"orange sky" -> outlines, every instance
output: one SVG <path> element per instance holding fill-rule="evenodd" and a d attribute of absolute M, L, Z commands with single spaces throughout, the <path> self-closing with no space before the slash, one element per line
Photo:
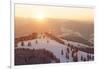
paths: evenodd
<path fill-rule="evenodd" d="M 66 7 L 62 7 L 48 6 L 33 5 L 26 5 L 20 4 L 16 4 L 15 7 L 15 16 L 22 17 L 32 18 L 36 18 L 37 16 L 41 16 L 45 18 L 57 18 L 61 19 L 59 18 L 64 19 L 79 20 L 82 21 L 93 21 L 93 9 L 89 8 L 78 8 Z"/>

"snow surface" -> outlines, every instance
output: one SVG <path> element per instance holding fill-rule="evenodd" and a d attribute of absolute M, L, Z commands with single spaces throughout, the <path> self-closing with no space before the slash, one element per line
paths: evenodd
<path fill-rule="evenodd" d="M 60 43 L 47 37 L 45 38 L 44 38 L 40 35 L 37 36 L 42 38 L 39 38 L 31 40 L 24 41 L 24 44 L 26 45 L 22 46 L 21 47 L 21 42 L 18 43 L 16 49 L 19 48 L 21 48 L 34 49 L 32 48 L 37 49 L 45 49 L 51 52 L 59 59 L 61 60 L 59 61 L 64 63 L 65 62 L 72 62 L 73 60 L 71 55 L 72 51 L 70 49 L 69 51 L 69 59 L 66 58 L 66 53 L 68 53 L 67 51 L 68 45 L 67 47 L 67 43 L 73 43 L 71 44 L 78 46 L 76 45 L 80 43 L 78 43 L 70 41 L 65 41 L 66 43 L 66 45 Z M 83 57 L 87 58 L 87 53 L 86 52 L 78 51 L 78 61 L 81 61 L 81 56 L 85 56 Z M 32 45 L 30 46 L 28 46 L 28 44 L 30 41 Z M 63 56 L 61 53 L 62 49 L 63 51 Z M 93 56 L 93 54 L 89 54 L 92 56 Z M 38 43 L 36 43 L 37 40 Z M 79 44 L 81 45 L 83 45 L 83 44 Z M 86 45 L 85 44 L 85 46 L 86 46 Z"/>

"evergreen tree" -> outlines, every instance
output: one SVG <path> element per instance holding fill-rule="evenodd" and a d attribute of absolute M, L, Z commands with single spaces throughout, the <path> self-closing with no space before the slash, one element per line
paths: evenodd
<path fill-rule="evenodd" d="M 63 55 L 63 50 L 61 50 L 61 54 Z"/>
<path fill-rule="evenodd" d="M 31 46 L 31 42 L 28 42 L 28 46 Z"/>
<path fill-rule="evenodd" d="M 24 42 L 22 40 L 21 45 L 22 46 L 24 46 Z"/>

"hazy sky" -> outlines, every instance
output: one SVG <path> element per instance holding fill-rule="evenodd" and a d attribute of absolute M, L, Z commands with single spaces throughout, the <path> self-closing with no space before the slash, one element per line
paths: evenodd
<path fill-rule="evenodd" d="M 36 18 L 37 16 L 41 16 L 45 18 L 52 18 L 67 19 L 78 20 L 87 21 L 91 21 L 92 20 L 93 22 L 93 9 L 89 8 L 78 8 L 66 7 L 62 7 L 48 6 L 33 5 L 26 5 L 20 4 L 16 4 L 15 7 L 15 16 L 22 17 L 32 18 Z"/>

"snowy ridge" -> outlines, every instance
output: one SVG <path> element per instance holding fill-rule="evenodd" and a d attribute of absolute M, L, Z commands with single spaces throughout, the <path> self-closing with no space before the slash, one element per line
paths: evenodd
<path fill-rule="evenodd" d="M 92 53 L 82 52 L 84 51 L 78 50 L 78 52 L 73 53 L 74 49 L 72 49 L 69 45 L 68 47 L 68 43 L 75 45 L 73 46 L 78 46 L 76 45 L 80 43 L 78 43 L 70 41 L 65 41 L 65 45 L 58 42 L 50 38 L 45 36 L 45 37 L 44 39 L 43 35 L 39 34 L 37 38 L 37 39 L 30 40 L 20 42 L 17 43 L 17 47 L 14 48 L 16 49 L 20 48 L 31 49 L 45 49 L 53 53 L 60 61 L 61 62 L 70 62 L 75 61 L 72 59 L 74 58 L 72 57 L 77 55 L 78 59 L 77 61 L 86 61 L 87 59 L 87 61 L 95 59 L 94 58 L 94 54 Z M 91 56 L 91 59 L 88 59 L 87 55 L 88 57 L 88 55 Z M 85 46 L 83 44 L 79 44 L 83 46 Z M 22 46 L 22 42 L 25 44 L 23 45 Z M 27 44 L 32 43 L 29 45 Z M 88 46 L 85 45 L 87 48 Z"/>

